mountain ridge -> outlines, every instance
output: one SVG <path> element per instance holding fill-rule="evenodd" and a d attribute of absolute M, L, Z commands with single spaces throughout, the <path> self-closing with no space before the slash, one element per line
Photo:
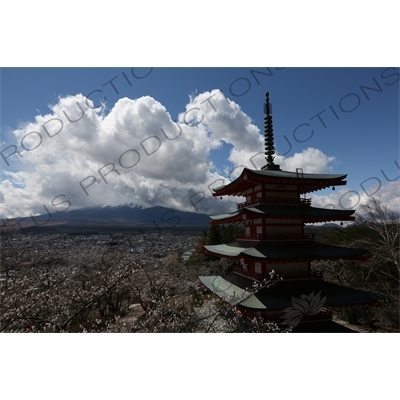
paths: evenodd
<path fill-rule="evenodd" d="M 141 206 L 119 205 L 120 206 L 90 207 L 68 211 L 61 213 L 55 213 L 9 219 L 7 224 L 14 222 L 19 224 L 23 227 L 30 226 L 53 226 L 57 225 L 108 226 L 112 225 L 125 226 L 159 226 L 165 228 L 171 228 L 179 226 L 199 226 L 208 227 L 210 219 L 208 215 L 204 214 L 182 211 L 160 206 L 156 206 L 145 208 Z"/>

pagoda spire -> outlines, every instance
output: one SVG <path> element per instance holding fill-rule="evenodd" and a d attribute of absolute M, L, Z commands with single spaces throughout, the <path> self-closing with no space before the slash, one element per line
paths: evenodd
<path fill-rule="evenodd" d="M 273 161 L 275 152 L 274 149 L 273 125 L 272 122 L 272 107 L 269 101 L 269 94 L 267 91 L 266 96 L 266 101 L 264 105 L 264 111 L 265 115 L 264 120 L 265 142 L 265 156 L 267 164 L 261 168 L 262 170 L 266 169 L 273 170 L 280 170 L 279 165 L 275 165 Z"/>

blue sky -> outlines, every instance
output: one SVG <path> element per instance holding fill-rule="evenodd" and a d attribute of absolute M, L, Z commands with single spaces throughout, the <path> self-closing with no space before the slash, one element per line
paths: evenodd
<path fill-rule="evenodd" d="M 319 206 L 336 201 L 336 207 L 357 205 L 368 199 L 369 194 L 381 195 L 385 203 L 396 205 L 390 198 L 399 194 L 397 186 L 387 180 L 399 181 L 399 112 L 399 69 L 391 67 L 369 68 L 288 68 L 276 67 L 232 68 L 137 68 L 2 68 L 1 73 L 1 150 L 6 159 L 0 158 L 2 165 L 2 181 L 8 181 L 30 200 L 17 212 L 41 213 L 44 192 L 50 202 L 57 194 L 64 194 L 72 203 L 73 208 L 100 204 L 103 194 L 97 193 L 96 199 L 88 199 L 83 190 L 66 193 L 72 183 L 65 182 L 65 189 L 59 184 L 56 169 L 61 167 L 60 179 L 66 178 L 65 169 L 82 168 L 69 159 L 67 167 L 53 164 L 52 183 L 38 191 L 28 192 L 26 179 L 41 181 L 41 174 L 49 174 L 37 166 L 43 165 L 51 152 L 62 152 L 55 157 L 63 158 L 62 149 L 73 145 L 73 131 L 69 132 L 68 124 L 60 109 L 62 100 L 81 94 L 89 97 L 95 107 L 103 103 L 101 118 L 105 118 L 119 101 L 124 98 L 137 101 L 148 96 L 162 106 L 171 123 L 178 120 L 189 129 L 194 122 L 184 123 L 183 117 L 187 112 L 188 120 L 198 112 L 196 128 L 204 127 L 204 140 L 216 141 L 201 154 L 202 161 L 213 164 L 206 172 L 212 174 L 207 181 L 201 181 L 200 177 L 193 177 L 193 188 L 187 187 L 188 196 L 193 195 L 200 182 L 207 198 L 195 208 L 192 203 L 202 196 L 193 197 L 186 205 L 175 190 L 177 202 L 165 202 L 161 194 L 143 194 L 132 201 L 145 206 L 158 205 L 181 207 L 187 210 L 206 212 L 219 211 L 220 206 L 208 200 L 207 186 L 218 178 L 234 179 L 240 167 L 229 175 L 230 171 L 238 165 L 261 168 L 262 156 L 251 157 L 264 150 L 262 144 L 257 144 L 254 129 L 259 129 L 260 139 L 263 132 L 263 106 L 266 90 L 271 94 L 276 152 L 287 160 L 284 169 L 304 168 L 304 172 L 348 173 L 347 193 L 341 198 L 320 197 Z M 65 119 L 61 132 L 48 139 L 43 130 L 43 123 L 58 116 Z M 129 144 L 138 147 L 148 136 L 157 136 L 165 140 L 159 132 L 161 126 L 137 136 L 132 132 Z M 110 205 L 129 203 L 131 193 L 121 190 L 120 196 L 107 199 Z M 224 109 L 232 103 L 236 106 L 244 125 L 234 119 L 229 122 L 229 113 Z M 3 192 L 3 216 L 15 216 L 12 211 L 13 197 L 7 203 L 7 194 Z M 31 148 L 42 140 L 37 149 L 25 152 L 26 157 L 9 156 L 16 148 L 22 152 L 21 139 L 26 148 Z M 153 155 L 151 168 L 157 168 L 157 162 L 169 155 L 158 152 Z M 251 142 L 249 150 L 236 158 L 230 155 L 234 148 L 240 150 Z M 175 160 L 171 159 L 163 166 L 170 170 L 173 179 Z M 60 147 L 45 147 L 65 139 L 68 134 L 70 142 L 59 143 Z M 98 161 L 97 170 L 111 161 L 105 158 Z M 229 130 L 235 131 L 236 139 L 224 138 Z M 192 171 L 188 169 L 185 184 L 190 183 Z M 157 146 L 156 139 L 147 140 L 148 145 Z M 113 140 L 109 138 L 105 146 L 113 148 Z M 29 132 L 37 130 L 43 134 L 42 138 Z M 332 196 L 331 192 L 323 191 L 318 196 Z M 75 123 L 84 131 L 83 119 Z M 138 110 L 137 121 L 145 117 Z M 161 185 L 159 176 L 152 184 Z M 81 177 L 92 175 L 93 168 Z M 311 163 L 320 156 L 319 165 Z M 88 157 L 82 147 L 82 158 Z M 117 188 L 119 183 L 115 179 L 112 183 Z M 176 167 L 182 172 L 182 164 Z M 58 129 L 53 126 L 52 134 Z M 102 181 L 101 175 L 95 181 Z M 133 181 L 125 185 L 135 185 Z M 163 183 L 168 186 L 168 179 Z"/>

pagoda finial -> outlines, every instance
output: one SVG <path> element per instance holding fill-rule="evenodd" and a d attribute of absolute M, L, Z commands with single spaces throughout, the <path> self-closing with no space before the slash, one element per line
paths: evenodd
<path fill-rule="evenodd" d="M 275 170 L 280 170 L 279 165 L 275 165 L 273 161 L 275 152 L 274 149 L 273 126 L 272 121 L 272 106 L 269 100 L 269 94 L 267 91 L 266 96 L 266 101 L 264 105 L 264 111 L 265 115 L 264 119 L 265 141 L 265 156 L 267 164 L 261 168 L 262 170 L 266 169 Z"/>

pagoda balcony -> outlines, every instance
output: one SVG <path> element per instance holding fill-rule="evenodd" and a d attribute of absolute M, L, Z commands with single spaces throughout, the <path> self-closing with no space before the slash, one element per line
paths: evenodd
<path fill-rule="evenodd" d="M 269 273 L 256 273 L 245 269 L 239 265 L 232 267 L 232 271 L 236 273 L 250 278 L 256 280 L 261 281 L 267 279 L 274 281 L 283 279 L 284 280 L 298 280 L 307 279 L 305 280 L 314 279 L 323 279 L 323 271 L 299 272 L 289 272 L 279 273 L 275 272 L 272 277 Z"/>
<path fill-rule="evenodd" d="M 256 199 L 240 203 L 237 204 L 237 209 L 242 209 L 242 208 L 254 205 L 265 204 L 269 204 L 290 205 L 300 205 L 311 206 L 311 199 L 309 198 L 302 198 L 298 199 L 298 198 L 294 199 L 288 198 L 268 198 L 260 197 Z"/>
<path fill-rule="evenodd" d="M 249 240 L 254 241 L 265 240 L 272 241 L 295 240 L 315 240 L 315 233 L 308 232 L 302 234 L 284 233 L 264 234 L 244 235 L 240 235 L 236 236 L 236 240 Z"/>

